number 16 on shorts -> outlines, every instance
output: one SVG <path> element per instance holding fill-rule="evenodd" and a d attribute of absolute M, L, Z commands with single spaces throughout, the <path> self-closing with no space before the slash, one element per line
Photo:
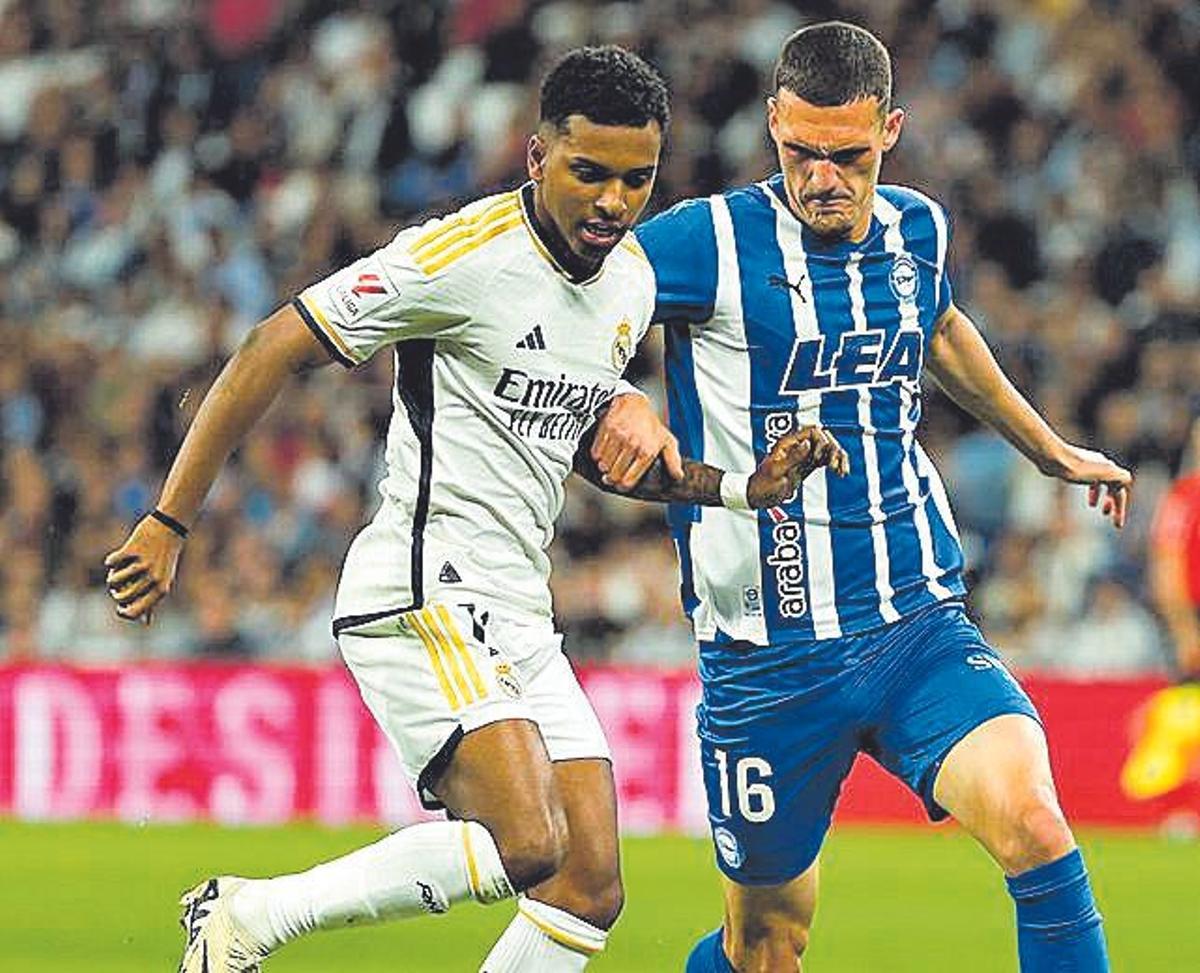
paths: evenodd
<path fill-rule="evenodd" d="M 738 816 L 751 823 L 762 823 L 771 819 L 775 812 L 775 800 L 771 785 L 767 782 L 773 775 L 772 767 L 767 760 L 756 756 L 738 758 L 731 769 L 728 752 L 721 749 L 713 749 L 718 775 L 720 811 L 721 818 L 729 819 L 733 814 L 733 805 L 735 798 Z"/>

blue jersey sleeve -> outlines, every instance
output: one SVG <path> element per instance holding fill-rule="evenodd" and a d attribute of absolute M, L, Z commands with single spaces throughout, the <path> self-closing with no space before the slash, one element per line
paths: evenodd
<path fill-rule="evenodd" d="M 663 323 L 679 322 L 698 323 L 708 320 L 713 314 L 717 285 L 717 249 L 710 202 L 706 199 L 692 199 L 681 202 L 636 228 L 636 235 L 652 266 L 656 280 L 656 301 L 654 320 Z"/>

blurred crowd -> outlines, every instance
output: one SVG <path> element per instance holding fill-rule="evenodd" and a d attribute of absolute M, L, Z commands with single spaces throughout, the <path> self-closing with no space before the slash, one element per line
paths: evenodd
<path fill-rule="evenodd" d="M 178 587 L 148 629 L 116 621 L 102 584 L 102 560 L 152 502 L 196 403 L 248 328 L 307 283 L 389 239 L 399 225 L 523 178 L 524 142 L 536 119 L 536 81 L 554 55 L 583 42 L 616 42 L 637 49 L 660 67 L 673 86 L 674 120 L 653 208 L 771 172 L 762 106 L 780 41 L 804 22 L 838 16 L 865 24 L 886 40 L 896 57 L 897 99 L 910 118 L 884 179 L 919 186 L 951 208 L 956 296 L 981 325 L 1005 368 L 1059 429 L 1137 467 L 1133 522 L 1118 536 L 1073 491 L 1050 481 L 929 389 L 924 437 L 949 483 L 974 579 L 973 609 L 989 635 L 1019 668 L 1094 674 L 1166 669 L 1168 652 L 1145 593 L 1145 542 L 1156 499 L 1183 464 L 1188 427 L 1200 410 L 1200 8 L 1191 0 L 676 0 L 598 3 L 581 0 L 365 0 L 336 4 L 298 0 L 0 0 L 0 657 L 106 661 L 148 656 L 324 661 L 336 652 L 328 629 L 338 565 L 355 530 L 373 513 L 391 380 L 388 356 L 351 376 L 334 367 L 305 377 L 284 396 L 223 474 L 185 551 Z M 677 665 L 692 659 L 661 511 L 572 485 L 554 551 L 556 608 L 572 656 Z M 661 395 L 655 342 L 635 363 L 636 380 Z"/>

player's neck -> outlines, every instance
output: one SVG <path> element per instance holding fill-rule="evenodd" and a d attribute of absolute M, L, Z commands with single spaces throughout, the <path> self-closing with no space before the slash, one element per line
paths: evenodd
<path fill-rule="evenodd" d="M 531 228 L 556 263 L 570 279 L 577 282 L 585 281 L 595 276 L 600 268 L 600 262 L 590 263 L 582 259 L 571 250 L 554 224 L 544 205 L 538 186 L 533 183 L 527 183 L 521 190 L 522 199 Z"/>

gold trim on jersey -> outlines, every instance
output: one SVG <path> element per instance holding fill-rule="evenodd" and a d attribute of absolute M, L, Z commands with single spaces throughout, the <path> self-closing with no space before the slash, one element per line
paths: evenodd
<path fill-rule="evenodd" d="M 519 226 L 520 218 L 514 214 L 509 217 L 480 228 L 475 234 L 437 260 L 427 264 L 417 264 L 428 276 L 435 273 L 480 247 L 497 236 Z"/>
<path fill-rule="evenodd" d="M 528 911 L 519 904 L 518 909 L 521 914 L 555 942 L 567 948 L 586 956 L 591 956 L 600 952 L 602 948 L 586 943 L 555 927 Z"/>
<path fill-rule="evenodd" d="M 449 219 L 428 231 L 410 247 L 410 251 L 416 259 L 428 260 L 457 241 L 475 232 L 480 226 L 516 212 L 519 202 L 512 194 L 508 194 L 485 207 L 471 217 L 461 217 Z"/>
<path fill-rule="evenodd" d="M 359 360 L 328 320 L 319 307 L 303 293 L 298 296 L 304 307 L 308 310 L 313 319 L 342 353 L 352 362 L 358 362 Z"/>
<path fill-rule="evenodd" d="M 459 710 L 461 706 L 448 677 L 437 645 L 431 635 L 425 631 L 417 616 L 417 612 L 412 612 L 405 615 L 405 620 L 409 626 L 418 636 L 424 644 L 428 653 L 433 670 L 444 695 L 452 711 Z"/>
<path fill-rule="evenodd" d="M 408 249 L 417 265 L 426 275 L 432 275 L 506 230 L 515 227 L 519 221 L 517 215 L 520 205 L 515 193 L 508 193 L 469 218 L 453 218 L 425 233 Z"/>
<path fill-rule="evenodd" d="M 630 230 L 621 241 L 620 245 L 649 265 L 650 262 L 648 257 L 634 234 Z"/>

